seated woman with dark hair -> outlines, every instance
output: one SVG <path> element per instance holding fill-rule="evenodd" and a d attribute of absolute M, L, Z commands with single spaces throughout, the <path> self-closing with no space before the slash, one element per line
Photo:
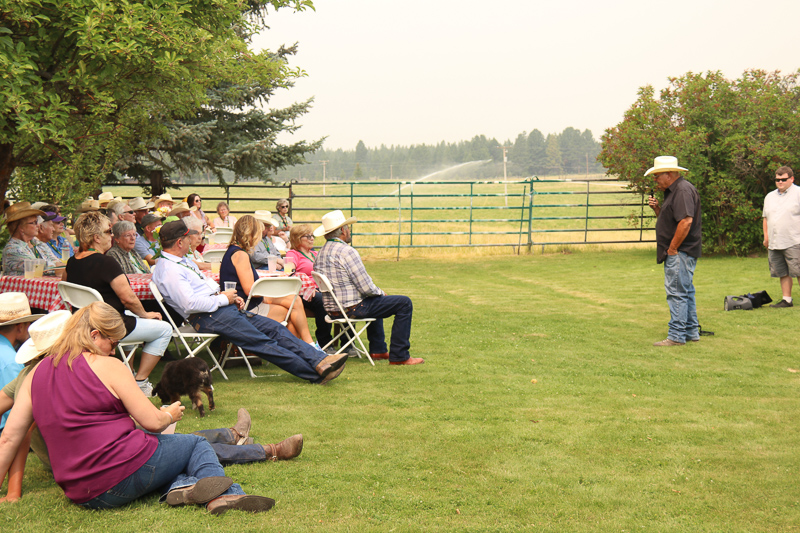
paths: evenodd
<path fill-rule="evenodd" d="M 291 249 L 287 252 L 285 261 L 294 263 L 296 272 L 311 276 L 317 252 L 313 250 L 314 238 L 312 226 L 305 224 L 292 226 L 290 236 Z M 333 326 L 325 320 L 327 313 L 324 307 L 322 294 L 318 289 L 311 300 L 303 300 L 303 304 L 306 311 L 311 310 L 314 314 L 316 327 L 315 336 L 320 346 L 326 346 L 332 339 L 331 331 Z"/>
<path fill-rule="evenodd" d="M 105 301 L 117 310 L 123 321 L 126 329 L 125 342 L 144 342 L 136 379 L 143 393 L 148 397 L 152 395 L 152 386 L 149 381 L 148 376 L 163 355 L 172 337 L 172 327 L 166 322 L 162 322 L 160 313 L 146 310 L 131 288 L 128 279 L 119 264 L 111 257 L 103 255 L 111 246 L 111 237 L 112 231 L 108 218 L 97 211 L 90 211 L 81 215 L 76 222 L 74 228 L 80 245 L 77 253 L 68 261 L 66 269 L 67 281 L 92 288 L 98 291 Z"/>
<path fill-rule="evenodd" d="M 144 260 L 134 248 L 138 234 L 134 223 L 127 221 L 120 221 L 113 225 L 112 230 L 114 240 L 114 244 L 106 253 L 106 255 L 113 258 L 120 266 L 125 274 L 150 274 L 150 269 L 148 263 Z"/>
<path fill-rule="evenodd" d="M 63 332 L 49 351 L 50 355 L 30 371 L 16 397 L 9 421 L 0 438 L 0 472 L 7 472 L 31 424 L 36 423 L 49 450 L 59 450 L 50 457 L 54 478 L 69 499 L 85 508 L 102 510 L 125 505 L 149 493 L 160 491 L 164 500 L 170 505 L 203 504 L 214 515 L 233 509 L 255 512 L 270 510 L 275 500 L 259 496 L 249 496 L 225 474 L 211 445 L 202 436 L 181 434 L 165 435 L 148 433 L 135 428 L 134 420 L 147 431 L 160 432 L 183 417 L 184 407 L 178 402 L 158 409 L 140 393 L 130 373 L 121 361 L 109 356 L 126 330 L 116 310 L 102 302 L 95 302 L 75 313 L 64 326 Z"/>
<path fill-rule="evenodd" d="M 255 269 L 251 264 L 249 254 L 254 249 L 262 234 L 262 223 L 251 215 L 244 215 L 235 225 L 230 244 L 222 260 L 220 267 L 220 285 L 224 286 L 225 281 L 235 281 L 238 295 L 246 301 L 254 283 L 259 277 Z M 281 322 L 285 318 L 292 301 L 290 297 L 268 299 L 254 296 L 250 301 L 249 310 L 256 314 Z M 310 345 L 314 345 L 308 326 L 307 319 L 303 308 L 298 302 L 292 309 L 288 325 L 290 332 Z"/>

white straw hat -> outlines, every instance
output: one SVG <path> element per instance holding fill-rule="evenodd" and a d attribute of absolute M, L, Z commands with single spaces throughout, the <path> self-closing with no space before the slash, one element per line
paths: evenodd
<path fill-rule="evenodd" d="M 32 315 L 27 295 L 20 292 L 8 292 L 0 294 L 0 327 L 5 326 L 34 321 L 44 316 L 41 314 Z"/>
<path fill-rule="evenodd" d="M 133 211 L 142 210 L 146 210 L 146 203 L 142 197 L 138 197 L 128 200 L 128 204 Z"/>
<path fill-rule="evenodd" d="M 173 208 L 168 214 L 168 216 L 176 216 L 179 214 L 186 212 L 190 212 L 190 208 L 186 202 L 181 202 L 176 205 Z"/>
<path fill-rule="evenodd" d="M 270 211 L 266 210 L 258 210 L 253 214 L 254 218 L 255 218 L 263 223 L 268 224 L 274 226 L 278 226 L 272 217 L 272 216 Z"/>
<path fill-rule="evenodd" d="M 672 156 L 659 156 L 654 159 L 654 166 L 647 171 L 644 175 L 645 176 L 655 173 L 678 171 L 688 171 L 688 169 L 678 166 L 678 161 L 676 157 Z"/>
<path fill-rule="evenodd" d="M 28 331 L 30 336 L 29 340 L 22 345 L 16 354 L 15 361 L 19 364 L 24 364 L 50 349 L 60 336 L 66 323 L 72 316 L 70 312 L 65 310 L 60 310 L 48 314 L 30 326 Z"/>
<path fill-rule="evenodd" d="M 352 217 L 345 219 L 345 216 L 341 210 L 337 210 L 325 214 L 322 218 L 322 224 L 312 233 L 317 237 L 327 234 L 341 227 L 358 221 L 356 217 Z"/>
<path fill-rule="evenodd" d="M 101 207 L 105 207 L 110 201 L 114 199 L 114 197 L 113 193 L 109 192 L 104 192 L 99 195 L 97 199 L 99 202 Z"/>

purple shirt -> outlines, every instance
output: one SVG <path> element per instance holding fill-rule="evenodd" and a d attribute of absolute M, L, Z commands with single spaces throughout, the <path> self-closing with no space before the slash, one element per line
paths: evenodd
<path fill-rule="evenodd" d="M 48 447 L 55 480 L 69 499 L 78 504 L 86 502 L 104 493 L 135 472 L 150 459 L 159 444 L 157 438 L 136 428 L 122 402 L 109 391 L 93 371 L 83 356 L 76 357 L 70 370 L 66 354 L 55 368 L 52 363 L 52 357 L 48 357 L 36 368 L 31 387 L 33 416 Z"/>

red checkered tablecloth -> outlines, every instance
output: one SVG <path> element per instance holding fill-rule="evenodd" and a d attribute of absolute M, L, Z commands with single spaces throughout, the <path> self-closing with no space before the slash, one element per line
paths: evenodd
<path fill-rule="evenodd" d="M 26 278 L 22 276 L 0 276 L 0 293 L 11 292 L 20 292 L 25 293 L 28 298 L 30 306 L 34 308 L 43 309 L 49 312 L 60 310 L 68 310 L 68 308 L 62 301 L 58 291 L 58 284 L 61 279 L 56 277 Z"/>

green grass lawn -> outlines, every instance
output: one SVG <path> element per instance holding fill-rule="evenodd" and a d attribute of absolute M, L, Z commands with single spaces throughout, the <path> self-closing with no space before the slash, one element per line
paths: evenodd
<path fill-rule="evenodd" d="M 800 374 L 795 332 L 798 309 L 724 312 L 723 296 L 765 289 L 778 298 L 778 283 L 769 278 L 765 258 L 710 257 L 699 260 L 695 279 L 701 325 L 717 334 L 683 347 L 655 348 L 652 343 L 666 338 L 668 312 L 663 289 L 663 272 L 652 250 L 615 250 L 545 255 L 409 259 L 398 262 L 368 260 L 368 269 L 382 289 L 411 296 L 415 306 L 411 355 L 426 357 L 425 365 L 406 368 L 351 359 L 341 377 L 325 387 L 308 385 L 270 366 L 255 368 L 259 378 L 250 380 L 244 369 L 231 369 L 228 383 L 216 376 L 217 409 L 202 420 L 190 412 L 178 427 L 183 432 L 231 425 L 240 406 L 251 410 L 255 440 L 270 443 L 300 431 L 305 435 L 305 450 L 296 461 L 233 466 L 226 471 L 249 492 L 272 496 L 278 505 L 263 516 L 233 512 L 215 518 L 196 508 L 168 508 L 151 497 L 119 510 L 91 513 L 69 503 L 35 457 L 30 457 L 22 501 L 0 507 L 0 521 L 5 531 L 416 531 L 420 530 L 521 531 L 794 531 L 800 529 L 799 440 Z"/>

